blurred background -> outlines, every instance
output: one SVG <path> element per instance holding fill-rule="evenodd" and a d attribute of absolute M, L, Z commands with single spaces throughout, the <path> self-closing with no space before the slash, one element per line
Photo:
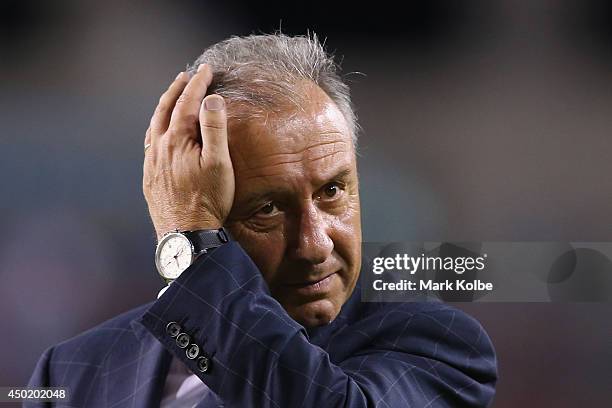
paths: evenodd
<path fill-rule="evenodd" d="M 278 30 L 291 34 L 318 33 L 339 59 L 350 84 L 363 131 L 360 140 L 360 172 L 365 241 L 612 241 L 612 2 L 590 0 L 529 0 L 403 1 L 399 7 L 387 0 L 374 3 L 311 1 L 305 3 L 232 1 L 43 1 L 3 0 L 0 7 L 0 226 L 0 307 L 1 313 L 0 385 L 25 386 L 42 350 L 124 311 L 154 299 L 162 284 L 155 270 L 153 259 L 155 241 L 141 189 L 143 139 L 150 115 L 167 84 L 208 46 L 229 36 Z M 488 304 L 458 304 L 480 320 L 491 336 L 498 352 L 500 376 L 494 407 L 597 407 L 611 404 L 612 324 L 610 303 Z"/>

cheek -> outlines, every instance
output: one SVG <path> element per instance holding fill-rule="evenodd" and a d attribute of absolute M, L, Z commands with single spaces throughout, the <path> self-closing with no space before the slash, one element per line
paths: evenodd
<path fill-rule="evenodd" d="M 331 237 L 334 242 L 335 249 L 338 253 L 349 265 L 349 267 L 354 274 L 359 272 L 361 261 L 361 227 L 360 210 L 358 196 L 354 196 L 346 210 L 342 216 L 335 218 L 332 222 L 333 227 Z"/>
<path fill-rule="evenodd" d="M 285 249 L 285 241 L 283 235 L 279 232 L 261 233 L 252 231 L 240 224 L 228 225 L 231 235 L 236 239 L 258 268 L 269 286 L 273 286 L 276 277 L 276 273 L 279 269 Z"/>
<path fill-rule="evenodd" d="M 361 224 L 360 203 L 358 195 L 352 195 L 349 200 L 347 207 L 347 209 L 342 216 L 337 219 L 343 232 L 347 234 L 352 234 L 351 241 L 355 243 L 359 246 L 361 245 Z"/>

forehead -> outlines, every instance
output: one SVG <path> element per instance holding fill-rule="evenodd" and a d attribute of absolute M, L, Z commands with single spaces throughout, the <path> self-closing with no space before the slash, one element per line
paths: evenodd
<path fill-rule="evenodd" d="M 303 178 L 316 179 L 324 179 L 341 167 L 351 167 L 354 163 L 354 153 L 351 135 L 344 117 L 335 105 L 323 91 L 317 88 L 307 90 L 305 96 L 308 101 L 298 108 L 294 107 L 262 118 L 256 118 L 242 124 L 230 124 L 230 150 L 236 178 L 237 189 L 248 181 L 258 181 L 263 184 L 271 184 L 289 181 L 304 182 Z"/>

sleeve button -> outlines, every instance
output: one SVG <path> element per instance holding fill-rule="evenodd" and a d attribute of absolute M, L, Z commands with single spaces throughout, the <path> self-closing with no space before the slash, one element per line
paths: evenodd
<path fill-rule="evenodd" d="M 181 326 L 176 322 L 170 322 L 166 327 L 166 331 L 169 336 L 173 338 L 178 336 L 181 330 Z"/>
<path fill-rule="evenodd" d="M 197 362 L 197 366 L 200 372 L 204 372 L 203 373 L 208 371 L 210 367 L 210 363 L 208 358 L 204 356 L 202 356 L 198 358 Z"/>
<path fill-rule="evenodd" d="M 176 338 L 176 342 L 179 347 L 181 348 L 185 348 L 189 345 L 190 341 L 190 336 L 185 333 L 180 333 Z"/>
<path fill-rule="evenodd" d="M 198 356 L 199 352 L 199 347 L 197 344 L 193 344 L 193 342 L 186 350 L 186 357 L 192 360 L 196 358 Z"/>

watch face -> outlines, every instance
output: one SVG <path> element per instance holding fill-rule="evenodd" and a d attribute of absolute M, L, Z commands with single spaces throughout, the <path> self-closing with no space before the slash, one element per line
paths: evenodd
<path fill-rule="evenodd" d="M 156 266 L 161 276 L 167 279 L 176 279 L 192 263 L 193 253 L 193 248 L 191 243 L 186 236 L 180 233 L 170 233 L 163 237 L 158 245 L 156 253 Z"/>

